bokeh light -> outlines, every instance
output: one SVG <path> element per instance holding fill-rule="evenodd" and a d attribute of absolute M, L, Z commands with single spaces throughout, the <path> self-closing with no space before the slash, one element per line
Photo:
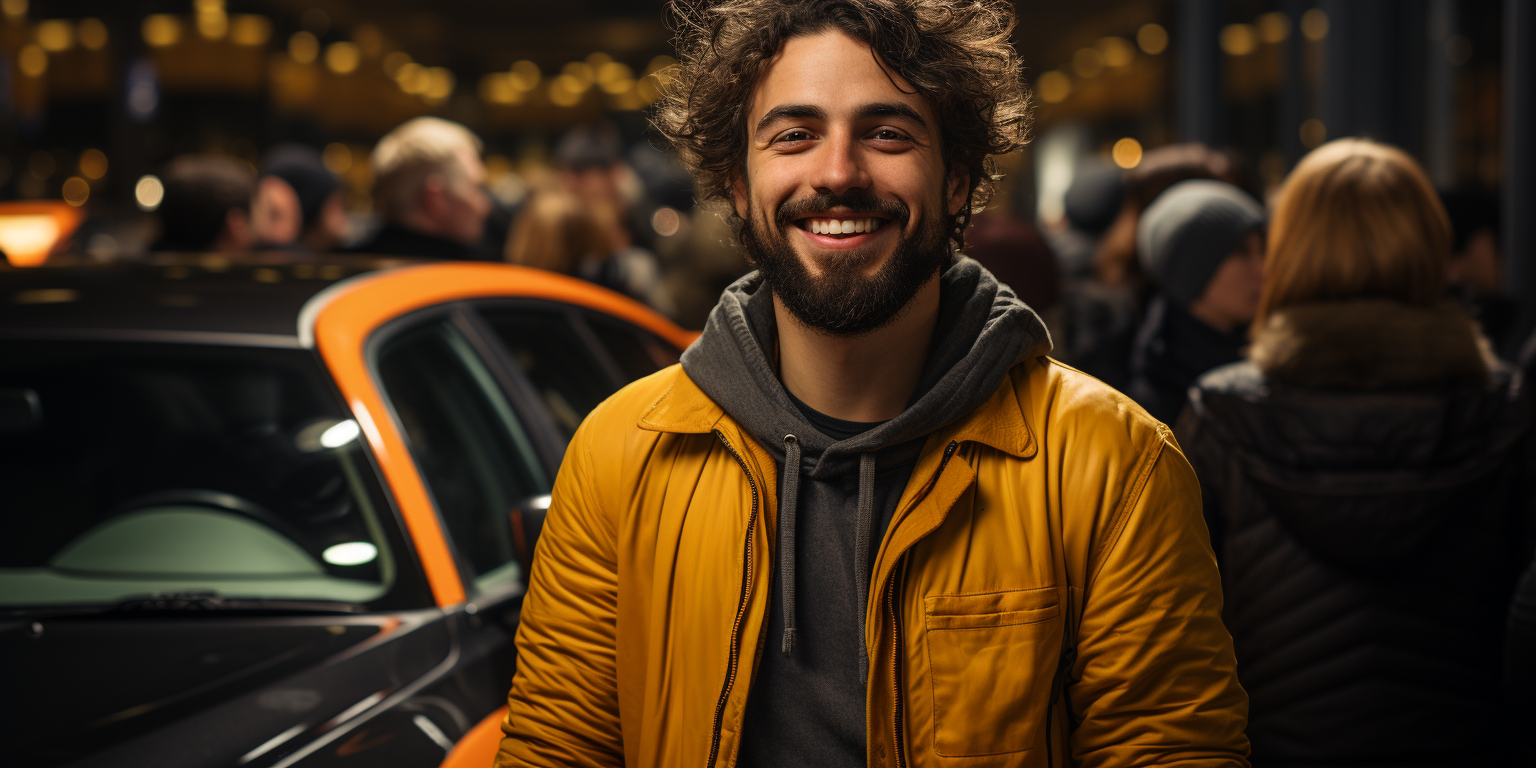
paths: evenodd
<path fill-rule="evenodd" d="M 145 175 L 139 179 L 134 188 L 134 194 L 137 205 L 143 211 L 155 211 L 164 200 L 164 187 L 160 179 L 153 175 Z"/>
<path fill-rule="evenodd" d="M 1327 132 L 1325 124 L 1317 118 L 1311 118 L 1302 123 L 1299 130 L 1299 137 L 1303 145 L 1308 148 L 1313 148 L 1323 143 L 1327 137 Z"/>
<path fill-rule="evenodd" d="M 360 62 L 361 54 L 359 47 L 355 43 L 344 41 L 337 41 L 327 47 L 325 55 L 325 62 L 328 69 L 338 74 L 348 74 L 356 70 Z"/>
<path fill-rule="evenodd" d="M 1104 69 L 1104 59 L 1098 50 L 1094 48 L 1082 48 L 1075 53 L 1072 60 L 1073 71 L 1081 78 L 1090 79 L 1098 76 Z"/>
<path fill-rule="evenodd" d="M 1036 82 L 1036 93 L 1040 99 L 1046 103 L 1058 103 L 1066 99 L 1072 91 L 1072 84 L 1070 78 L 1062 72 L 1053 70 L 1042 74 Z"/>
<path fill-rule="evenodd" d="M 107 26 L 98 18 L 85 18 L 79 22 L 76 35 L 81 45 L 88 50 L 99 50 L 105 47 L 109 39 L 109 32 Z"/>
<path fill-rule="evenodd" d="M 1111 156 L 1116 165 L 1124 169 L 1134 168 L 1142 161 L 1143 149 L 1139 141 L 1129 136 L 1116 141 L 1111 150 Z"/>
<path fill-rule="evenodd" d="M 69 21 L 59 20 L 49 20 L 39 22 L 34 29 L 34 34 L 37 44 L 46 51 L 55 53 L 67 50 L 73 46 L 75 41 L 74 30 Z"/>
<path fill-rule="evenodd" d="M 322 153 L 322 160 L 325 167 L 333 173 L 339 175 L 344 175 L 350 170 L 353 164 L 352 152 L 345 144 L 334 142 L 326 146 Z"/>
<path fill-rule="evenodd" d="M 48 56 L 41 46 L 34 43 L 23 46 L 17 56 L 17 62 L 18 68 L 23 75 L 32 78 L 40 77 L 47 72 L 48 64 Z"/>
<path fill-rule="evenodd" d="M 82 205 L 90 198 L 90 184 L 83 178 L 76 176 L 71 176 L 62 184 L 62 197 L 65 202 L 72 206 L 78 207 Z"/>
<path fill-rule="evenodd" d="M 1259 37 L 1265 44 L 1277 44 L 1283 42 L 1289 37 L 1291 25 L 1289 16 L 1283 12 L 1276 11 L 1263 14 L 1255 21 Z"/>
<path fill-rule="evenodd" d="M 1143 52 L 1149 55 L 1159 55 L 1167 49 L 1169 42 L 1169 36 L 1167 30 L 1159 24 L 1153 23 L 1148 23 L 1139 28 L 1137 35 L 1137 44 Z"/>
<path fill-rule="evenodd" d="M 1327 36 L 1330 24 L 1327 13 L 1320 8 L 1313 8 L 1304 13 L 1301 19 L 1300 27 L 1303 35 L 1306 39 L 1316 42 L 1321 40 Z"/>
<path fill-rule="evenodd" d="M 1111 68 L 1119 68 L 1127 66 L 1133 62 L 1135 57 L 1135 48 L 1124 38 L 1112 36 L 1100 38 L 1096 45 L 1105 65 Z"/>
<path fill-rule="evenodd" d="M 1246 56 L 1254 52 L 1257 46 L 1257 36 L 1253 25 L 1239 23 L 1225 25 L 1219 35 L 1220 46 L 1224 53 L 1236 57 Z"/>
<path fill-rule="evenodd" d="M 290 38 L 288 45 L 288 53 L 293 60 L 302 64 L 309 64 L 314 62 L 318 56 L 320 51 L 319 42 L 315 35 L 307 31 L 295 32 Z"/>
<path fill-rule="evenodd" d="M 81 175 L 92 180 L 99 179 L 106 175 L 108 168 L 108 160 L 106 155 L 98 149 L 87 149 L 81 153 L 78 164 Z"/>
<path fill-rule="evenodd" d="M 510 83 L 514 88 L 526 92 L 531 91 L 537 87 L 541 79 L 542 74 L 538 65 L 531 61 L 521 60 L 513 64 L 510 70 Z"/>
<path fill-rule="evenodd" d="M 272 29 L 270 21 L 263 16 L 251 14 L 240 14 L 232 17 L 230 37 L 232 41 L 238 45 L 253 47 L 265 45 L 270 38 Z"/>
<path fill-rule="evenodd" d="M 153 14 L 146 17 L 141 26 L 142 37 L 147 44 L 153 47 L 166 47 L 176 44 L 181 36 L 181 21 L 176 17 L 169 14 Z"/>

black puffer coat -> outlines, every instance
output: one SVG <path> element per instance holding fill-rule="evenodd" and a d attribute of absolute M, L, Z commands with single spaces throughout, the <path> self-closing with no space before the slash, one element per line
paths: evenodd
<path fill-rule="evenodd" d="M 1198 381 L 1178 437 L 1202 481 L 1206 513 L 1222 569 L 1228 627 L 1234 637 L 1241 681 L 1251 697 L 1249 732 L 1254 766 L 1508 766 L 1513 730 L 1499 685 L 1505 615 L 1524 554 L 1520 544 L 1521 450 L 1531 423 L 1531 406 L 1516 375 L 1492 360 L 1471 323 L 1454 308 L 1420 309 L 1380 300 L 1294 307 L 1272 317 L 1244 362 L 1215 370 Z"/>

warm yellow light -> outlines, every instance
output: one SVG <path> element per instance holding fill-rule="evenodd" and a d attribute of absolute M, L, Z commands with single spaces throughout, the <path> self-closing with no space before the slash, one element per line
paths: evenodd
<path fill-rule="evenodd" d="M 1319 119 L 1313 118 L 1307 120 L 1300 126 L 1299 137 L 1303 145 L 1308 148 L 1313 148 L 1323 143 L 1327 137 L 1326 125 Z"/>
<path fill-rule="evenodd" d="M 272 30 L 271 22 L 263 16 L 251 14 L 239 14 L 232 17 L 231 22 L 231 40 L 238 45 L 255 47 L 265 45 L 270 38 Z"/>
<path fill-rule="evenodd" d="M 18 54 L 17 61 L 19 69 L 24 76 L 35 78 L 40 77 L 46 72 L 48 65 L 48 56 L 41 46 L 34 44 L 29 44 L 22 47 Z"/>
<path fill-rule="evenodd" d="M 1220 48 L 1227 54 L 1236 57 L 1246 56 L 1252 53 L 1257 47 L 1257 37 L 1253 24 L 1227 24 L 1221 31 L 1219 37 Z"/>
<path fill-rule="evenodd" d="M 381 63 L 381 67 L 385 74 L 392 78 L 396 77 L 401 68 L 412 61 L 410 54 L 400 51 L 394 51 L 384 56 Z"/>
<path fill-rule="evenodd" d="M 77 38 L 82 46 L 90 50 L 99 50 L 105 47 L 109 38 L 108 27 L 98 18 L 86 18 L 79 23 L 76 33 Z"/>
<path fill-rule="evenodd" d="M 549 87 L 549 97 L 551 102 L 558 106 L 569 107 L 576 105 L 581 99 L 580 83 L 572 75 L 562 74 L 551 80 Z"/>
<path fill-rule="evenodd" d="M 1169 36 L 1166 29 L 1157 23 L 1148 23 L 1139 28 L 1137 35 L 1137 43 L 1143 52 L 1149 55 L 1159 55 L 1167 49 L 1169 42 Z"/>
<path fill-rule="evenodd" d="M 425 98 L 436 101 L 446 100 L 452 93 L 457 82 L 451 71 L 444 67 L 430 67 L 425 70 L 427 84 L 422 94 Z"/>
<path fill-rule="evenodd" d="M 1326 12 L 1320 8 L 1313 8 L 1304 13 L 1301 19 L 1300 27 L 1303 35 L 1306 39 L 1316 42 L 1321 40 L 1327 36 L 1329 29 L 1329 19 Z"/>
<path fill-rule="evenodd" d="M 336 142 L 327 145 L 322 152 L 322 161 L 326 168 L 335 174 L 342 175 L 348 172 L 353 164 L 352 151 L 344 144 Z"/>
<path fill-rule="evenodd" d="M 594 52 L 587 57 L 585 61 L 594 71 L 599 70 L 605 65 L 613 61 L 613 58 L 608 54 L 604 52 Z"/>
<path fill-rule="evenodd" d="M 424 93 L 428 85 L 429 78 L 423 66 L 413 62 L 408 62 L 398 69 L 395 78 L 398 85 L 403 92 L 412 95 L 418 95 Z"/>
<path fill-rule="evenodd" d="M 1075 73 L 1080 77 L 1088 79 L 1098 76 L 1104 68 L 1104 61 L 1102 56 L 1096 48 L 1082 48 L 1075 53 L 1072 60 L 1072 66 Z"/>
<path fill-rule="evenodd" d="M 98 149 L 88 149 L 81 153 L 78 163 L 79 170 L 84 177 L 92 180 L 99 179 L 106 175 L 108 168 L 108 160 L 106 155 Z"/>
<path fill-rule="evenodd" d="M 36 42 L 47 52 L 62 52 L 72 47 L 74 43 L 74 31 L 69 21 L 57 20 L 46 20 L 38 23 L 34 31 Z"/>
<path fill-rule="evenodd" d="M 370 58 L 377 58 L 383 54 L 385 45 L 385 39 L 383 33 L 375 26 L 365 23 L 357 27 L 353 32 L 352 38 L 364 56 Z"/>
<path fill-rule="evenodd" d="M 565 87 L 577 93 L 583 92 L 590 88 L 595 82 L 595 74 L 592 67 L 585 62 L 568 62 L 562 69 L 562 77 L 568 78 Z"/>
<path fill-rule="evenodd" d="M 140 209 L 146 211 L 155 211 L 163 201 L 165 189 L 162 183 L 155 175 L 145 175 L 139 179 L 134 188 L 135 199 Z"/>
<path fill-rule="evenodd" d="M 199 34 L 207 39 L 220 39 L 228 33 L 229 27 L 229 20 L 227 14 L 220 8 L 204 11 L 200 8 L 196 16 L 196 24 Z"/>
<path fill-rule="evenodd" d="M 610 62 L 597 69 L 597 80 L 601 88 L 607 93 L 617 95 L 629 91 L 633 86 L 634 82 L 633 70 L 626 64 L 619 62 Z"/>
<path fill-rule="evenodd" d="M 60 224 L 55 217 L 45 214 L 0 215 L 0 251 L 5 252 L 12 266 L 36 266 L 42 264 L 61 234 Z"/>
<path fill-rule="evenodd" d="M 77 207 L 83 205 L 90 197 L 90 186 L 85 180 L 77 176 L 72 176 L 65 181 L 62 187 L 62 197 L 67 204 Z"/>
<path fill-rule="evenodd" d="M 645 74 L 652 74 L 677 64 L 678 63 L 673 57 L 665 55 L 658 55 L 651 60 L 647 65 L 644 71 Z"/>
<path fill-rule="evenodd" d="M 520 60 L 513 64 L 510 71 L 510 83 L 514 88 L 525 92 L 530 91 L 537 87 L 541 79 L 542 74 L 537 64 L 526 60 Z"/>
<path fill-rule="evenodd" d="M 28 0 L 0 0 L 0 12 L 2 12 L 8 17 L 15 18 L 24 17 L 27 13 L 29 5 Z"/>
<path fill-rule="evenodd" d="M 225 8 L 224 0 L 195 0 L 194 4 L 194 8 L 197 13 L 204 13 L 223 12 Z"/>
<path fill-rule="evenodd" d="M 479 85 L 479 93 L 482 100 L 492 104 L 509 105 L 521 102 L 523 98 L 523 92 L 513 86 L 511 73 L 495 72 L 484 75 L 481 79 Z"/>
<path fill-rule="evenodd" d="M 1105 64 L 1112 68 L 1119 68 L 1131 64 L 1135 57 L 1135 48 L 1128 41 L 1120 37 L 1111 36 L 1102 38 L 1096 43 L 1096 47 L 1101 55 Z"/>
<path fill-rule="evenodd" d="M 1126 137 L 1116 141 L 1111 150 L 1111 156 L 1116 165 L 1124 169 L 1134 168 L 1141 162 L 1143 151 L 1141 144 L 1134 138 Z"/>
<path fill-rule="evenodd" d="M 644 104 L 648 104 L 652 103 L 658 99 L 660 95 L 660 83 L 658 75 L 654 73 L 643 77 L 636 84 L 635 92 L 638 99 Z"/>
<path fill-rule="evenodd" d="M 326 66 L 332 71 L 338 74 L 347 74 L 356 70 L 361 59 L 360 50 L 356 44 L 344 41 L 337 41 L 327 47 L 325 57 Z"/>
<path fill-rule="evenodd" d="M 1070 78 L 1062 72 L 1053 70 L 1042 74 L 1036 83 L 1036 93 L 1043 102 L 1050 103 L 1058 103 L 1066 99 L 1071 94 L 1072 86 Z"/>
<path fill-rule="evenodd" d="M 288 51 L 291 58 L 298 63 L 305 64 L 313 63 L 319 55 L 320 47 L 318 40 L 315 35 L 307 31 L 301 31 L 293 34 L 290 38 L 288 44 Z"/>
<path fill-rule="evenodd" d="M 1259 38 L 1266 44 L 1278 44 L 1287 39 L 1290 33 L 1290 19 L 1284 12 L 1276 11 L 1263 14 L 1256 21 Z"/>
<path fill-rule="evenodd" d="M 179 19 L 169 14 L 153 14 L 146 17 L 141 26 L 141 31 L 144 41 L 152 47 L 167 47 L 175 44 L 181 38 L 181 25 Z"/>

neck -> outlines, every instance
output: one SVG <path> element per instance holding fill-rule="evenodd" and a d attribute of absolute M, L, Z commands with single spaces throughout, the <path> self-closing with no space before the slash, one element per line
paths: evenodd
<path fill-rule="evenodd" d="M 904 411 L 917 386 L 937 322 L 940 292 L 939 277 L 936 272 L 892 322 L 871 332 L 852 338 L 831 336 L 801 324 L 774 296 L 774 309 L 778 329 L 779 367 L 781 382 L 799 401 L 828 416 L 858 423 L 889 420 Z"/>

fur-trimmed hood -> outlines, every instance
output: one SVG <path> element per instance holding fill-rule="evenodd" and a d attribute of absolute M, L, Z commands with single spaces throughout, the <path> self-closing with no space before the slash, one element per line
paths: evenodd
<path fill-rule="evenodd" d="M 1247 355 L 1268 378 L 1297 386 L 1337 390 L 1406 390 L 1482 384 L 1499 364 L 1476 325 L 1459 306 L 1447 302 L 1433 307 L 1417 307 L 1389 300 L 1375 299 L 1293 306 L 1274 313 L 1256 337 Z"/>

